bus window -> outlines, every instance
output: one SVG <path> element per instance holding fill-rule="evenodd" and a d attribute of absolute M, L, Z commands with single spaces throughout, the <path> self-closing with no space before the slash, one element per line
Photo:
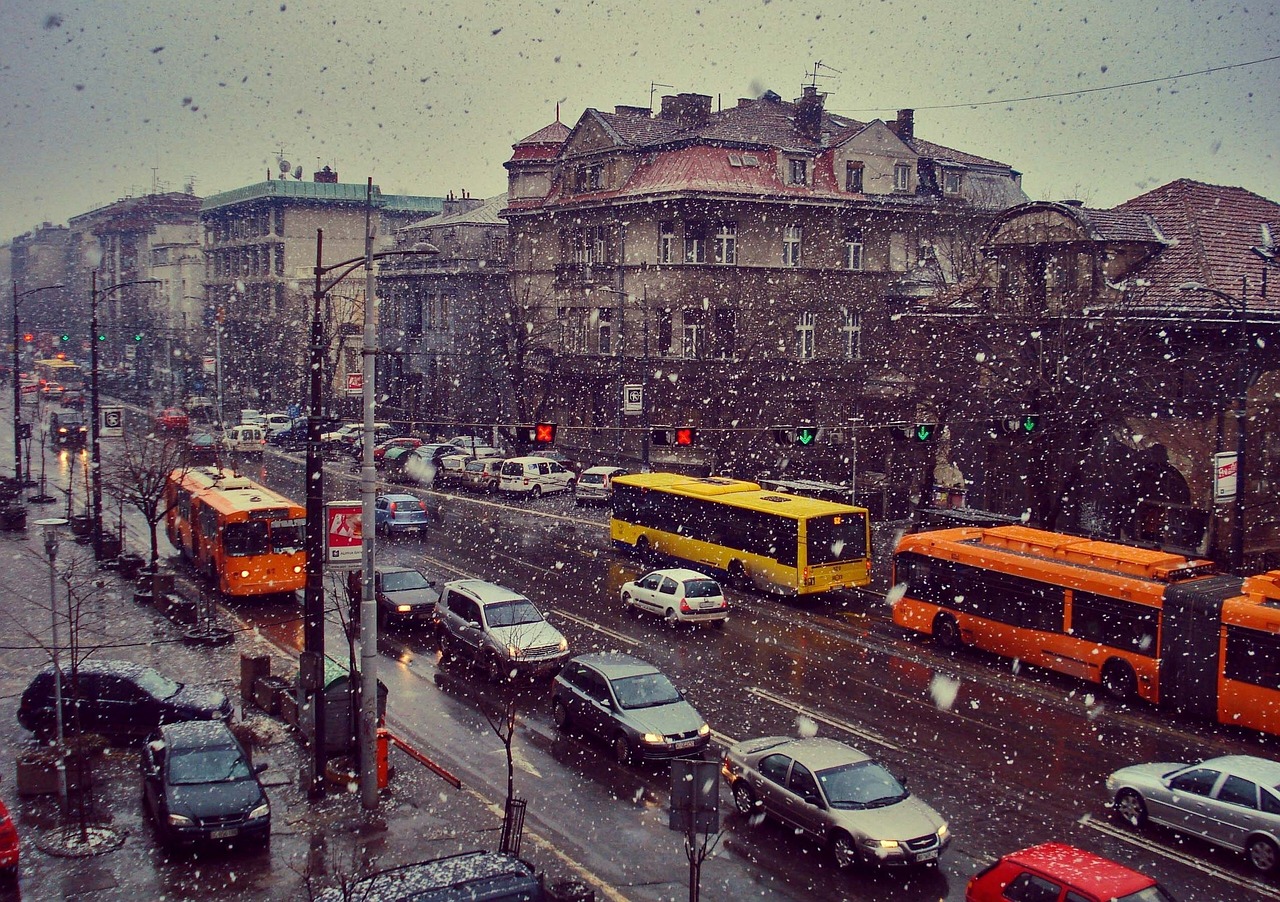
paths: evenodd
<path fill-rule="evenodd" d="M 223 545 L 225 553 L 231 556 L 252 556 L 270 553 L 270 544 L 268 540 L 268 527 L 266 521 L 250 521 L 239 523 L 229 524 L 224 528 Z"/>
<path fill-rule="evenodd" d="M 807 521 L 807 536 L 806 559 L 809 566 L 863 559 L 869 554 L 866 545 L 866 521 L 862 516 L 845 514 L 832 516 L 810 517 Z"/>
<path fill-rule="evenodd" d="M 1150 606 L 1082 591 L 1074 591 L 1073 596 L 1072 635 L 1104 645 L 1152 657 L 1157 655 L 1157 632 L 1158 610 Z"/>
<path fill-rule="evenodd" d="M 304 550 L 304 527 L 300 525 L 282 525 L 281 521 L 271 523 L 271 544 L 274 552 L 288 554 Z"/>

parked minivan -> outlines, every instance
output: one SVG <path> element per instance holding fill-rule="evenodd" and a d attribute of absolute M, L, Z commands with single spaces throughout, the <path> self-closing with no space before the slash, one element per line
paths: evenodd
<path fill-rule="evenodd" d="M 502 465 L 499 487 L 503 492 L 525 493 L 537 499 L 541 494 L 573 490 L 575 483 L 574 473 L 555 461 L 543 457 L 533 456 L 509 458 Z"/>
<path fill-rule="evenodd" d="M 261 453 L 265 447 L 265 431 L 263 427 L 256 425 L 242 425 L 227 428 L 223 437 L 223 446 L 229 451 L 239 453 Z"/>

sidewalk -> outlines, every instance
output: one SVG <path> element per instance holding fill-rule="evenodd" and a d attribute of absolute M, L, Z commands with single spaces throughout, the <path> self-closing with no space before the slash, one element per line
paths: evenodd
<path fill-rule="evenodd" d="M 24 841 L 18 887 L 0 889 L 0 898 L 49 899 L 206 899 L 307 898 L 308 883 L 316 891 L 360 870 L 376 870 L 478 848 L 496 849 L 501 826 L 501 800 L 490 800 L 467 788 L 457 790 L 398 751 L 390 753 L 396 773 L 376 812 L 364 812 L 356 794 L 338 789 L 312 803 L 299 783 L 303 749 L 279 721 L 263 716 L 238 696 L 240 654 L 272 656 L 273 673 L 293 674 L 294 663 L 252 630 L 237 630 L 233 644 L 210 650 L 183 645 L 180 628 L 152 609 L 134 603 L 131 589 L 112 571 L 96 571 L 88 548 L 63 538 L 58 556 L 59 571 L 69 573 L 75 588 L 82 649 L 99 658 L 121 658 L 151 665 L 177 679 L 222 686 L 236 706 L 236 719 L 253 721 L 266 743 L 253 756 L 270 764 L 263 777 L 274 810 L 270 850 L 219 850 L 188 857 L 167 857 L 158 847 L 142 812 L 137 755 L 132 749 L 112 748 L 95 764 L 91 816 L 125 834 L 124 844 L 116 851 L 86 859 L 54 858 L 37 850 L 35 839 L 59 822 L 53 795 L 20 800 L 14 784 L 15 758 L 35 742 L 16 722 L 17 701 L 30 678 L 45 662 L 50 629 L 48 571 L 39 530 L 31 525 L 26 532 L 0 532 L 0 566 L 8 573 L 0 592 L 0 619 L 6 639 L 0 641 L 0 745 L 4 760 L 0 790 Z M 585 876 L 527 829 L 521 854 L 552 880 Z M 32 505 L 28 522 L 57 513 Z M 58 583 L 59 605 L 66 605 L 66 586 Z M 622 898 L 613 891 L 600 895 L 596 898 Z"/>

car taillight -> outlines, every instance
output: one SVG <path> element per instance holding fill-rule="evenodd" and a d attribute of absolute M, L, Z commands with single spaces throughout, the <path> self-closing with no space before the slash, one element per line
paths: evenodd
<path fill-rule="evenodd" d="M 425 513 L 427 509 L 425 501 L 419 500 L 418 504 L 421 510 Z"/>
<path fill-rule="evenodd" d="M 390 514 L 394 514 L 397 509 L 397 502 L 389 502 L 388 509 Z"/>
<path fill-rule="evenodd" d="M 680 612 L 688 614 L 692 611 L 686 599 L 682 598 L 680 601 Z"/>

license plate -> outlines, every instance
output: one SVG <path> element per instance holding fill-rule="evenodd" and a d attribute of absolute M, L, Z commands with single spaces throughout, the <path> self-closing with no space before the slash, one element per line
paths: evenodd
<path fill-rule="evenodd" d="M 223 829 L 211 831 L 210 838 L 215 840 L 222 839 L 227 839 L 235 837 L 238 833 L 238 828 L 229 828 L 227 829 Z"/>
<path fill-rule="evenodd" d="M 698 744 L 698 740 L 686 740 L 673 743 L 673 748 L 681 750 L 696 747 Z"/>
<path fill-rule="evenodd" d="M 916 860 L 922 862 L 936 860 L 940 853 L 936 850 L 931 850 L 931 851 L 920 853 L 916 855 Z"/>

